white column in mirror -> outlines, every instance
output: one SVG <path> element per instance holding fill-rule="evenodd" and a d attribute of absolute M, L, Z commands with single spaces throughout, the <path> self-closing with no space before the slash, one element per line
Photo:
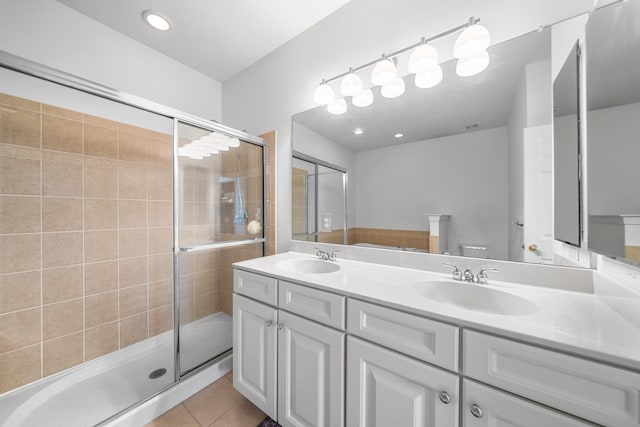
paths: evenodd
<path fill-rule="evenodd" d="M 448 252 L 448 226 L 450 215 L 438 214 L 426 214 L 429 220 L 429 251 L 432 253 L 443 253 Z"/>

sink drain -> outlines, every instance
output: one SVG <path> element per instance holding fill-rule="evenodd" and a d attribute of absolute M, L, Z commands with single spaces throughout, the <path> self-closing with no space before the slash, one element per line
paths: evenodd
<path fill-rule="evenodd" d="M 156 379 L 161 377 L 165 375 L 167 371 L 168 370 L 164 368 L 160 368 L 153 371 L 149 374 L 149 378 L 152 379 Z"/>

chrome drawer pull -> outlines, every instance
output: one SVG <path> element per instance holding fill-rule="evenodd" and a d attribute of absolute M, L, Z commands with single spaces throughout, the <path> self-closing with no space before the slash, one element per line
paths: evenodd
<path fill-rule="evenodd" d="M 482 418 L 483 414 L 483 410 L 476 404 L 472 404 L 470 408 L 470 411 L 473 416 L 477 418 Z"/>
<path fill-rule="evenodd" d="M 439 398 L 441 402 L 445 404 L 449 404 L 451 401 L 450 395 L 445 391 L 441 391 L 439 394 Z"/>

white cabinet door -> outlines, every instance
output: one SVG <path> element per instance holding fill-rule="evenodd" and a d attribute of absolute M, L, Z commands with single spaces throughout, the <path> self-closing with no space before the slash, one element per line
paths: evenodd
<path fill-rule="evenodd" d="M 278 421 L 283 427 L 296 426 L 339 427 L 344 425 L 344 333 L 280 310 L 279 314 L 278 361 Z"/>
<path fill-rule="evenodd" d="M 463 420 L 465 427 L 537 427 L 541 426 L 550 427 L 586 427 L 595 425 L 574 418 L 486 386 L 465 379 L 463 393 L 465 401 Z"/>
<path fill-rule="evenodd" d="M 234 350 L 233 365 L 233 380 L 235 388 L 259 408 L 273 419 L 277 419 L 276 407 L 277 387 L 276 380 L 277 358 L 277 310 L 234 293 L 233 300 L 233 346 Z"/>
<path fill-rule="evenodd" d="M 352 427 L 454 427 L 458 426 L 459 409 L 459 381 L 458 376 L 370 343 L 348 336 L 347 344 L 347 426 Z"/>

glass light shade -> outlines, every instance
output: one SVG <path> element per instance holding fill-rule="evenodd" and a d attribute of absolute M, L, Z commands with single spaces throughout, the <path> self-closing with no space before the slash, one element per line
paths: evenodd
<path fill-rule="evenodd" d="M 240 146 L 240 140 L 237 138 L 230 138 L 228 142 L 229 147 L 235 148 Z"/>
<path fill-rule="evenodd" d="M 456 72 L 459 76 L 463 77 L 467 77 L 475 75 L 481 72 L 489 66 L 490 60 L 489 53 L 485 50 L 474 56 L 459 59 L 456 66 Z"/>
<path fill-rule="evenodd" d="M 353 96 L 361 92 L 364 88 L 362 79 L 358 75 L 354 73 L 350 73 L 343 78 L 341 82 L 340 89 L 340 93 L 344 96 Z"/>
<path fill-rule="evenodd" d="M 158 30 L 162 31 L 166 31 L 170 30 L 171 26 L 167 18 L 158 13 L 151 10 L 145 10 L 142 14 L 143 20 L 149 25 Z"/>
<path fill-rule="evenodd" d="M 397 79 L 397 70 L 395 65 L 393 61 L 386 59 L 378 62 L 372 71 L 371 76 L 371 82 L 376 85 L 384 86 Z"/>
<path fill-rule="evenodd" d="M 439 61 L 439 57 L 436 50 L 432 45 L 424 44 L 417 47 L 412 53 L 409 59 L 408 66 L 409 73 L 424 73 L 438 65 Z"/>
<path fill-rule="evenodd" d="M 422 73 L 415 74 L 415 84 L 418 88 L 422 88 L 424 89 L 433 87 L 437 85 L 442 81 L 443 77 L 443 73 L 442 69 L 440 65 L 435 66 Z"/>
<path fill-rule="evenodd" d="M 319 105 L 327 105 L 331 103 L 335 100 L 335 95 L 333 90 L 327 83 L 323 83 L 315 90 L 314 95 L 314 102 Z"/>
<path fill-rule="evenodd" d="M 328 105 L 327 108 L 328 112 L 332 114 L 337 115 L 344 114 L 347 110 L 347 106 L 346 102 L 344 98 L 340 98 Z"/>
<path fill-rule="evenodd" d="M 405 91 L 405 84 L 403 78 L 397 78 L 391 82 L 381 87 L 381 95 L 386 98 L 396 98 L 402 95 Z"/>
<path fill-rule="evenodd" d="M 374 100 L 374 96 L 371 89 L 366 89 L 358 94 L 352 97 L 352 104 L 357 107 L 366 107 L 372 104 Z"/>
<path fill-rule="evenodd" d="M 454 56 L 457 58 L 466 58 L 475 56 L 479 54 L 490 46 L 490 35 L 488 30 L 483 25 L 475 24 L 466 28 L 458 37 L 454 45 Z"/>

